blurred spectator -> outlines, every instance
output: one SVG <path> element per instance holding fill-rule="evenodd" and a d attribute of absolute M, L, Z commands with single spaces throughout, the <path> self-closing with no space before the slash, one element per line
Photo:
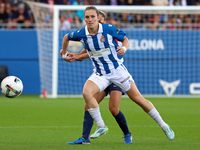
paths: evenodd
<path fill-rule="evenodd" d="M 128 28 L 129 27 L 128 13 L 121 13 L 119 16 L 120 16 L 120 19 L 117 19 L 117 26 L 119 28 L 123 27 L 123 28 Z M 121 25 L 120 24 L 121 24 Z M 119 25 L 120 25 L 120 26 Z"/>
<path fill-rule="evenodd" d="M 110 5 L 110 0 L 104 0 L 104 5 Z"/>
<path fill-rule="evenodd" d="M 185 29 L 190 30 L 194 29 L 193 22 L 192 23 L 192 18 L 189 14 L 186 18 L 186 25 Z"/>
<path fill-rule="evenodd" d="M 143 17 L 145 16 L 141 14 L 135 14 L 135 20 L 134 18 L 135 28 L 143 28 L 143 24 L 148 23 L 150 22 L 147 20 L 148 18 L 148 16 Z M 152 19 L 152 21 L 153 21 L 153 20 Z"/>
<path fill-rule="evenodd" d="M 124 5 L 125 4 L 125 0 L 104 0 L 104 4 L 107 5 Z"/>
<path fill-rule="evenodd" d="M 177 21 L 175 16 L 173 15 L 169 17 L 169 21 L 166 23 L 170 24 L 168 25 L 168 29 L 175 30 L 176 29 Z"/>
<path fill-rule="evenodd" d="M 89 5 L 89 4 L 88 0 L 84 0 L 83 3 L 83 5 Z"/>
<path fill-rule="evenodd" d="M 69 0 L 69 1 L 72 5 L 76 0 Z"/>
<path fill-rule="evenodd" d="M 63 5 L 71 5 L 71 2 L 68 0 L 61 0 L 63 1 Z"/>
<path fill-rule="evenodd" d="M 113 18 L 114 20 L 118 20 L 118 18 L 121 18 L 121 13 L 108 12 L 107 15 L 108 20 L 109 18 Z"/>
<path fill-rule="evenodd" d="M 167 28 L 166 25 L 167 24 L 162 24 L 161 21 L 161 15 L 156 14 L 155 16 L 154 14 L 154 18 L 153 21 L 154 19 L 153 24 L 150 28 L 153 30 L 165 30 Z"/>
<path fill-rule="evenodd" d="M 70 30 L 71 28 L 71 23 L 67 20 L 65 15 L 60 15 L 59 25 L 59 29 L 62 30 Z"/>
<path fill-rule="evenodd" d="M 125 23 L 129 23 L 128 18 L 128 13 L 123 13 L 121 14 L 122 16 L 121 22 Z"/>
<path fill-rule="evenodd" d="M 117 22 L 114 18 L 110 17 L 108 19 L 108 23 L 113 25 L 116 26 L 117 26 Z"/>
<path fill-rule="evenodd" d="M 18 10 L 13 12 L 13 14 L 11 16 L 11 20 L 8 21 L 8 28 L 10 28 L 10 24 L 22 23 L 26 22 L 24 21 L 27 20 L 31 21 L 30 18 L 30 16 L 28 12 L 25 8 L 25 7 L 24 3 L 22 3 L 18 5 Z M 13 26 L 11 26 L 11 28 L 16 28 Z"/>
<path fill-rule="evenodd" d="M 152 0 L 104 0 L 104 4 L 107 5 L 150 5 L 150 1 Z"/>
<path fill-rule="evenodd" d="M 0 3 L 0 23 L 7 23 L 7 22 L 9 18 L 10 13 L 11 15 L 11 10 L 9 5 L 7 5 L 4 3 Z"/>
<path fill-rule="evenodd" d="M 200 0 L 196 0 L 196 4 L 195 2 L 196 6 L 200 6 Z"/>
<path fill-rule="evenodd" d="M 189 5 L 196 5 L 196 1 L 198 0 L 186 0 L 188 6 Z"/>
<path fill-rule="evenodd" d="M 104 5 L 104 0 L 88 0 L 88 4 L 91 5 Z"/>
<path fill-rule="evenodd" d="M 169 0 L 169 6 L 187 6 L 187 1 L 185 0 Z"/>
<path fill-rule="evenodd" d="M 144 23 L 143 18 L 141 14 L 136 14 L 135 17 L 135 22 L 133 23 L 140 24 Z"/>
<path fill-rule="evenodd" d="M 180 30 L 184 29 L 184 24 L 185 20 L 184 22 L 185 18 L 185 15 L 181 14 L 180 14 L 177 19 L 177 29 Z"/>
<path fill-rule="evenodd" d="M 82 22 L 80 18 L 78 16 L 74 16 L 73 21 L 73 28 L 77 29 L 82 28 Z"/>
<path fill-rule="evenodd" d="M 134 17 L 134 16 L 131 12 L 128 16 L 128 21 L 129 23 L 133 23 Z"/>
<path fill-rule="evenodd" d="M 118 5 L 125 5 L 125 0 L 118 0 Z"/>
<path fill-rule="evenodd" d="M 71 3 L 67 0 L 54 0 L 54 3 L 58 5 L 71 5 Z"/>
<path fill-rule="evenodd" d="M 157 30 L 159 28 L 160 20 L 160 16 L 158 15 L 154 15 L 153 22 L 153 24 L 150 28 L 153 30 Z"/>
<path fill-rule="evenodd" d="M 24 20 L 24 25 L 21 27 L 24 29 L 33 29 L 35 27 L 32 25 L 32 21 L 30 20 Z"/>
<path fill-rule="evenodd" d="M 159 21 L 158 21 L 158 17 L 156 14 L 154 17 L 154 26 L 150 27 L 153 28 L 154 30 L 157 29 L 164 29 L 167 27 L 163 25 L 158 26 L 158 22 L 160 24 L 160 23 L 164 23 L 167 16 L 162 14 L 159 16 Z M 152 0 L 152 5 L 155 6 L 168 6 L 169 4 L 168 5 L 168 0 Z"/>
<path fill-rule="evenodd" d="M 155 6 L 168 6 L 168 0 L 152 0 L 152 5 Z"/>
<path fill-rule="evenodd" d="M 54 4 L 61 5 L 63 5 L 63 0 L 54 0 Z"/>
<path fill-rule="evenodd" d="M 65 15 L 65 16 L 70 23 L 74 22 L 73 21 L 73 19 L 76 14 L 76 12 L 75 11 L 67 10 L 63 10 L 65 11 L 61 11 L 61 15 Z"/>
<path fill-rule="evenodd" d="M 200 29 L 200 15 L 199 14 L 195 14 L 197 15 L 194 15 L 194 21 L 195 29 Z"/>
<path fill-rule="evenodd" d="M 136 5 L 136 1 L 134 0 L 124 0 L 125 5 Z"/>
<path fill-rule="evenodd" d="M 9 29 L 16 29 L 17 28 L 15 23 L 13 22 L 15 21 L 9 20 L 8 20 L 6 28 Z"/>
<path fill-rule="evenodd" d="M 133 1 L 133 5 L 151 5 L 151 0 L 130 0 L 130 1 Z M 129 1 L 129 0 L 128 0 Z"/>
<path fill-rule="evenodd" d="M 184 23 L 185 21 L 185 15 L 183 14 L 179 14 L 177 18 L 177 23 Z"/>
<path fill-rule="evenodd" d="M 108 5 L 118 5 L 118 1 L 116 0 L 110 0 L 110 4 Z"/>
<path fill-rule="evenodd" d="M 18 5 L 23 2 L 19 0 L 7 0 L 7 4 L 10 5 L 12 13 L 13 12 L 18 10 Z"/>
<path fill-rule="evenodd" d="M 55 0 L 48 0 L 48 2 L 47 0 L 48 4 L 53 5 Z"/>
<path fill-rule="evenodd" d="M 24 20 L 28 19 L 26 20 L 30 20 L 30 16 L 28 12 L 25 8 L 25 7 L 24 3 L 22 3 L 18 5 L 18 11 L 16 11 L 11 15 L 13 16 L 11 16 L 14 21 L 14 22 L 19 23 L 23 23 L 24 21 Z"/>
<path fill-rule="evenodd" d="M 41 3 L 48 3 L 48 0 L 35 0 L 37 3 L 39 1 Z"/>
<path fill-rule="evenodd" d="M 76 12 L 77 16 L 81 19 L 82 22 L 84 19 L 84 10 L 79 10 Z M 83 5 L 83 0 L 77 0 L 75 1 L 74 1 L 72 5 Z"/>
<path fill-rule="evenodd" d="M 154 30 L 159 29 L 163 29 L 165 28 L 164 24 L 168 24 L 168 28 L 173 30 L 178 29 L 200 29 L 200 25 L 195 25 L 200 23 L 200 15 L 194 15 L 186 16 L 182 14 L 178 15 L 162 15 L 164 14 L 156 15 L 149 14 L 145 15 L 137 14 L 135 15 L 130 13 L 118 12 L 111 12 L 107 12 L 108 19 L 108 23 L 112 24 L 118 27 L 118 28 L 122 27 L 129 28 L 133 26 L 133 25 L 138 28 L 142 27 L 146 23 L 151 23 L 150 28 Z M 54 4 L 63 5 L 122 5 L 142 5 L 165 6 L 175 6 L 200 5 L 200 0 L 30 0 L 35 1 L 43 3 L 48 3 L 52 5 Z M 8 21 L 8 24 L 12 24 L 7 28 L 16 28 L 15 23 L 25 23 L 25 29 L 32 28 L 32 24 L 34 20 L 31 12 L 24 8 L 24 6 L 18 4 L 23 4 L 21 0 L 0 0 L 0 2 L 5 2 L 0 4 L 0 23 Z M 81 28 L 84 23 L 84 10 L 80 10 L 76 11 L 64 10 L 66 11 L 61 11 L 60 20 L 60 24 L 59 28 L 67 30 L 73 27 L 77 28 Z M 43 17 L 46 23 L 50 23 L 51 19 L 49 15 L 43 14 Z M 186 23 L 187 24 L 193 24 L 184 28 L 181 27 Z M 4 4 L 6 1 L 6 5 Z"/>

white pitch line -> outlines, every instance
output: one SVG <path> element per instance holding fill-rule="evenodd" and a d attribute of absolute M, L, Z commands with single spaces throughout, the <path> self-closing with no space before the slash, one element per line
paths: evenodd
<path fill-rule="evenodd" d="M 0 126 L 0 129 L 6 129 L 4 128 L 10 129 L 12 129 L 23 128 L 21 129 L 26 128 L 80 128 L 83 126 Z M 176 127 L 174 128 L 178 127 L 181 128 L 179 127 L 184 128 L 199 128 L 200 126 L 200 125 L 181 125 L 177 126 L 169 126 L 172 127 Z M 150 125 L 151 126 L 143 125 L 134 125 L 130 126 L 129 124 L 129 127 L 134 127 L 138 128 L 142 127 L 153 128 L 157 127 L 156 128 L 160 126 Z M 117 126 L 108 126 L 111 127 L 119 127 Z"/>

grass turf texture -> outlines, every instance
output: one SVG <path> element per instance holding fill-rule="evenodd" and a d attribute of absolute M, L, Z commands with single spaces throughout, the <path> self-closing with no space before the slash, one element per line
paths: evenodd
<path fill-rule="evenodd" d="M 175 140 L 169 141 L 163 132 L 155 122 L 137 105 L 127 98 L 122 98 L 120 106 L 120 109 L 125 115 L 131 132 L 133 136 L 133 144 L 123 144 L 123 134 L 115 120 L 108 109 L 108 98 L 105 99 L 100 105 L 101 114 L 106 124 L 109 128 L 109 133 L 97 139 L 92 139 L 90 145 L 68 145 L 67 142 L 76 140 L 79 136 L 81 138 L 84 109 L 84 100 L 80 98 L 43 99 L 32 95 L 22 95 L 14 99 L 10 99 L 0 95 L 0 149 L 3 150 L 60 150 L 100 150 L 104 149 L 109 150 L 127 150 L 131 149 L 138 150 L 200 150 L 200 98 L 148 98 L 155 106 L 165 121 L 169 124 L 176 134 Z M 96 130 L 96 125 L 95 123 L 92 129 L 92 133 Z"/>

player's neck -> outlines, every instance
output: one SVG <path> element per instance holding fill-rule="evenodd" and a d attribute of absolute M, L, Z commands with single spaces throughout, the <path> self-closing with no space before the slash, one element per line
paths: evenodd
<path fill-rule="evenodd" d="M 91 36 L 92 35 L 96 35 L 98 33 L 99 25 L 95 26 L 97 27 L 92 28 L 88 28 L 88 30 Z"/>

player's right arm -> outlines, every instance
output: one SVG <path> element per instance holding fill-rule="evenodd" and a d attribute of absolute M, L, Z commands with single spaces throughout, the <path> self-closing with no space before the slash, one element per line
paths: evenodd
<path fill-rule="evenodd" d="M 73 53 L 67 52 L 67 50 L 69 43 L 70 40 L 75 41 L 80 41 L 81 39 L 81 35 L 83 31 L 81 30 L 77 30 L 73 32 L 69 32 L 71 33 L 65 35 L 63 39 L 62 47 L 62 51 L 60 51 L 60 55 L 64 58 L 63 59 L 69 62 L 75 61 L 73 60 L 81 61 L 85 59 L 85 58 L 89 58 L 88 52 L 87 54 L 85 47 L 78 55 L 77 53 Z M 68 58 L 71 57 L 71 59 Z M 74 57 L 74 60 L 73 59 Z"/>
<path fill-rule="evenodd" d="M 79 31 L 81 30 L 77 30 L 73 32 L 71 32 L 67 34 L 63 37 L 62 48 L 62 52 L 61 50 L 60 54 L 63 58 L 64 60 L 69 61 L 64 58 L 67 58 L 69 55 L 69 52 L 68 54 L 67 50 L 69 43 L 70 40 L 75 41 L 80 41 L 81 38 L 80 37 Z M 72 56 L 72 54 L 70 55 L 71 56 Z"/>
<path fill-rule="evenodd" d="M 66 61 L 71 62 L 75 60 L 75 56 L 74 58 L 73 54 L 68 53 L 67 50 L 69 43 L 68 34 L 66 34 L 63 39 L 62 48 L 60 51 L 60 56 Z"/>
<path fill-rule="evenodd" d="M 62 46 L 62 51 L 63 49 L 62 54 L 64 55 L 67 53 L 67 49 L 69 44 L 68 34 L 66 34 L 63 39 Z"/>

